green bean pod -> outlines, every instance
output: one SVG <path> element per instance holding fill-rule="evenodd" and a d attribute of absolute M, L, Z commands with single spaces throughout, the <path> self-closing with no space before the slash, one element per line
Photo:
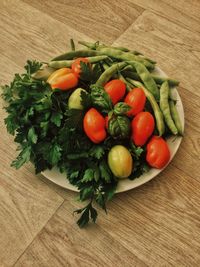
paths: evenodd
<path fill-rule="evenodd" d="M 73 51 L 75 51 L 75 44 L 73 39 L 70 39 L 70 44 L 72 52 Z"/>
<path fill-rule="evenodd" d="M 132 87 L 130 83 L 125 79 L 121 73 L 118 74 L 120 80 L 124 82 L 126 84 L 126 88 L 129 93 L 132 89 Z"/>
<path fill-rule="evenodd" d="M 109 57 L 118 59 L 119 60 L 126 61 L 130 60 L 134 61 L 138 61 L 145 65 L 148 69 L 154 69 L 154 64 L 153 64 L 146 60 L 140 57 L 129 52 L 124 52 L 120 50 L 111 48 L 102 47 L 98 47 L 98 51 L 104 55 L 108 55 Z"/>
<path fill-rule="evenodd" d="M 183 135 L 183 128 L 181 122 L 180 117 L 175 105 L 173 100 L 169 100 L 169 104 L 171 115 L 173 119 L 179 134 L 182 135 Z"/>
<path fill-rule="evenodd" d="M 119 46 L 110 46 L 104 45 L 100 45 L 99 44 L 98 49 L 106 48 L 119 50 L 124 52 L 128 52 L 131 51 L 127 48 Z"/>
<path fill-rule="evenodd" d="M 99 41 L 95 42 L 95 43 L 84 41 L 78 41 L 78 43 L 90 49 L 95 50 L 96 50 L 96 49 L 99 45 Z"/>
<path fill-rule="evenodd" d="M 145 66 L 139 62 L 133 61 L 128 61 L 127 63 L 135 67 L 136 71 L 140 78 L 143 82 L 146 87 L 154 96 L 157 101 L 159 100 L 159 90 L 156 84 L 156 83 Z"/>
<path fill-rule="evenodd" d="M 144 87 L 144 86 L 141 82 L 135 81 L 129 78 L 127 78 L 128 81 L 135 86 L 139 87 L 139 88 L 143 89 L 144 92 L 151 105 L 154 112 L 154 114 L 156 121 L 156 125 L 160 136 L 162 136 L 164 134 L 165 130 L 165 126 L 164 122 L 163 115 L 152 93 Z"/>
<path fill-rule="evenodd" d="M 85 50 L 87 49 L 83 50 L 70 51 L 66 53 L 60 55 L 52 59 L 52 61 L 63 60 L 71 60 L 75 58 L 82 57 L 88 57 L 97 56 L 104 55 L 101 52 L 93 50 Z"/>
<path fill-rule="evenodd" d="M 71 67 L 71 66 L 75 60 L 62 60 L 58 61 L 50 61 L 48 64 L 49 67 L 55 68 L 57 69 L 65 67 Z M 92 57 L 87 57 L 88 61 L 91 63 L 96 63 L 104 60 L 108 58 L 108 56 L 96 56 Z"/>
<path fill-rule="evenodd" d="M 108 82 L 113 75 L 119 70 L 125 66 L 126 64 L 125 62 L 122 62 L 114 64 L 103 72 L 99 78 L 96 83 L 97 85 L 102 86 L 107 82 Z"/>
<path fill-rule="evenodd" d="M 173 120 L 171 116 L 169 104 L 169 86 L 167 81 L 166 81 L 161 85 L 160 92 L 160 108 L 164 116 L 165 121 L 167 125 L 173 134 L 176 135 L 178 134 L 178 131 Z"/>
<path fill-rule="evenodd" d="M 153 78 L 156 83 L 156 84 L 161 85 L 163 82 L 168 81 L 169 85 L 172 86 L 177 86 L 179 85 L 179 81 L 178 81 L 174 79 L 167 78 L 158 76 L 159 75 L 150 74 L 152 78 Z M 137 73 L 133 71 L 133 68 L 131 71 L 131 67 L 132 66 L 128 65 L 122 70 L 122 74 L 125 78 L 126 77 L 139 81 L 142 81 L 140 77 Z"/>

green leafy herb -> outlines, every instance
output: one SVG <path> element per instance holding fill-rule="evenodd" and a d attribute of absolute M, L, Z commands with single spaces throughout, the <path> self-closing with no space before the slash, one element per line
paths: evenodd
<path fill-rule="evenodd" d="M 37 142 L 38 137 L 35 131 L 34 127 L 31 127 L 28 132 L 28 141 L 34 144 L 38 143 Z"/>
<path fill-rule="evenodd" d="M 96 209 L 94 209 L 91 202 L 83 208 L 81 209 L 75 210 L 74 212 L 79 214 L 82 213 L 82 214 L 78 221 L 77 220 L 77 224 L 78 224 L 80 228 L 82 228 L 86 225 L 87 225 L 90 219 L 90 217 L 95 224 L 98 215 Z"/>
<path fill-rule="evenodd" d="M 123 102 L 118 102 L 114 107 L 114 114 L 119 115 L 123 115 L 127 113 L 127 112 L 131 110 L 131 107 L 127 104 Z"/>
<path fill-rule="evenodd" d="M 19 169 L 22 165 L 30 160 L 31 154 L 31 146 L 30 146 L 27 144 L 25 144 L 22 149 L 22 150 L 16 159 L 16 160 L 13 161 L 11 165 L 12 166 L 16 168 L 17 169 Z"/>
<path fill-rule="evenodd" d="M 103 87 L 95 85 L 92 85 L 91 88 L 91 97 L 93 106 L 97 107 L 97 108 L 101 109 L 101 112 L 103 112 L 107 113 L 112 110 L 112 102 L 110 97 L 105 91 Z"/>

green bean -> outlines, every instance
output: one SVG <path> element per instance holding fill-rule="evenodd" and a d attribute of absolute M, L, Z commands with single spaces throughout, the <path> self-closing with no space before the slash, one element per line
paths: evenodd
<path fill-rule="evenodd" d="M 156 83 L 161 85 L 161 84 L 166 81 L 170 84 L 169 85 L 173 87 L 173 86 L 177 86 L 179 85 L 179 81 L 178 81 L 174 79 L 167 78 L 156 75 L 151 74 L 151 75 L 156 82 Z"/>
<path fill-rule="evenodd" d="M 102 62 L 102 67 L 103 65 L 104 70 L 106 70 L 110 67 L 106 62 Z"/>
<path fill-rule="evenodd" d="M 151 77 L 155 80 L 156 84 L 157 84 L 161 85 L 163 82 L 168 81 L 169 85 L 172 86 L 177 86 L 179 85 L 179 81 L 172 79 L 163 77 L 156 75 L 155 75 L 151 73 Z M 141 80 L 138 74 L 132 70 L 132 72 L 130 66 L 131 65 L 127 65 L 122 71 L 122 74 L 126 77 L 139 81 L 141 81 Z"/>
<path fill-rule="evenodd" d="M 173 100 L 169 100 L 169 104 L 171 115 L 173 119 L 179 134 L 182 135 L 183 135 L 183 128 L 181 122 L 180 117 L 175 105 Z"/>
<path fill-rule="evenodd" d="M 134 51 L 129 51 L 135 55 L 144 55 L 142 53 L 136 50 L 132 50 Z"/>
<path fill-rule="evenodd" d="M 164 134 L 165 130 L 165 126 L 162 112 L 161 111 L 158 104 L 157 104 L 156 100 L 153 95 L 150 91 L 146 89 L 142 83 L 131 79 L 129 78 L 127 78 L 128 81 L 135 86 L 139 87 L 139 88 L 143 89 L 144 92 L 152 107 L 156 121 L 156 125 L 160 136 L 162 136 Z"/>
<path fill-rule="evenodd" d="M 62 60 L 58 61 L 50 61 L 48 64 L 49 67 L 52 67 L 57 69 L 65 67 L 71 67 L 71 66 L 75 60 Z M 92 57 L 87 57 L 88 61 L 91 63 L 96 63 L 104 60 L 108 58 L 108 56 L 96 56 Z"/>
<path fill-rule="evenodd" d="M 139 62 L 133 61 L 127 61 L 127 63 L 135 67 L 137 72 L 137 73 L 143 82 L 146 87 L 154 96 L 157 101 L 159 100 L 159 91 L 155 81 L 154 80 L 151 76 L 149 72 L 145 66 Z"/>
<path fill-rule="evenodd" d="M 96 41 L 95 43 L 83 41 L 78 41 L 78 43 L 90 49 L 95 50 L 97 49 L 95 48 L 99 46 L 99 41 Z"/>
<path fill-rule="evenodd" d="M 126 84 L 126 88 L 129 93 L 132 89 L 132 87 L 130 83 L 125 79 L 121 73 L 119 73 L 119 75 L 118 75 L 120 80 L 124 82 Z"/>
<path fill-rule="evenodd" d="M 126 66 L 120 71 L 126 74 L 126 71 L 129 75 L 129 71 L 131 74 L 134 70 L 133 66 L 129 65 Z M 130 76 L 129 78 L 131 78 Z M 127 74 L 127 76 L 128 76 L 128 75 Z"/>
<path fill-rule="evenodd" d="M 75 51 L 75 44 L 73 39 L 70 39 L 70 44 L 72 52 L 73 51 Z"/>
<path fill-rule="evenodd" d="M 115 58 L 119 60 L 126 61 L 130 60 L 134 61 L 138 61 L 145 65 L 148 69 L 154 69 L 154 65 L 148 61 L 140 57 L 128 52 L 124 52 L 116 49 L 103 47 L 99 47 L 98 50 L 99 52 L 105 55 L 107 55 L 112 58 Z"/>
<path fill-rule="evenodd" d="M 127 64 L 124 62 L 120 62 L 122 63 L 118 63 L 114 64 L 103 72 L 99 78 L 96 83 L 97 85 L 102 86 L 107 82 L 108 82 L 113 75 L 119 70 L 125 66 Z"/>
<path fill-rule="evenodd" d="M 118 50 L 125 52 L 128 52 L 131 51 L 127 48 L 119 46 L 110 46 L 104 45 L 100 45 L 99 44 L 98 49 L 106 48 Z"/>
<path fill-rule="evenodd" d="M 52 61 L 63 60 L 71 60 L 75 58 L 82 57 L 87 57 L 103 55 L 101 52 L 93 50 L 88 50 L 84 49 L 86 50 L 81 50 L 71 51 L 58 56 L 53 59 L 52 60 Z"/>
<path fill-rule="evenodd" d="M 169 101 L 169 86 L 167 81 L 166 81 L 161 85 L 160 92 L 160 108 L 164 116 L 165 121 L 167 125 L 173 134 L 175 135 L 179 132 L 178 131 L 171 116 L 169 104 L 168 99 Z"/>
<path fill-rule="evenodd" d="M 139 56 L 144 59 L 148 61 L 153 64 L 156 64 L 156 61 L 144 56 L 143 54 L 139 52 L 134 50 L 135 51 L 131 51 L 129 52 L 135 55 Z"/>

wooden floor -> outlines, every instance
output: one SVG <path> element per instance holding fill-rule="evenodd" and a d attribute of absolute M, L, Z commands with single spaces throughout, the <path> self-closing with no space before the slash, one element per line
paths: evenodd
<path fill-rule="evenodd" d="M 20 72 L 27 58 L 45 61 L 69 48 L 69 37 L 75 40 L 100 40 L 106 43 L 126 46 L 132 49 L 143 51 L 146 55 L 155 59 L 159 65 L 168 75 L 182 81 L 179 90 L 184 106 L 186 131 L 183 142 L 173 162 L 155 179 L 137 189 L 117 195 L 108 206 L 108 215 L 100 211 L 98 223 L 80 231 L 71 212 L 80 204 L 75 201 L 76 194 L 60 188 L 49 182 L 40 175 L 36 176 L 32 165 L 27 165 L 17 171 L 9 166 L 16 153 L 13 138 L 7 134 L 3 121 L 5 114 L 1 100 L 0 119 L 1 136 L 0 141 L 0 267 L 16 266 L 23 267 L 96 266 L 115 267 L 151 266 L 155 267 L 164 266 L 200 266 L 200 118 L 200 0 L 128 0 L 101 0 L 72 1 L 62 0 L 0 0 L 0 84 L 8 83 L 16 72 Z"/>

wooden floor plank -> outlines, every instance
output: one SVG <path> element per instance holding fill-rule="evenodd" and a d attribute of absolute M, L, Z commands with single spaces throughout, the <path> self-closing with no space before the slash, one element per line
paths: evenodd
<path fill-rule="evenodd" d="M 199 33 L 200 31 L 199 25 L 200 21 L 200 4 L 199 0 L 188 0 L 190 1 L 181 0 L 177 1 L 169 0 L 128 0 L 128 1 L 137 5 L 146 10 L 153 11 L 159 15 L 166 17 L 166 18 L 175 22 L 181 26 L 186 28 L 191 32 L 196 31 L 194 32 Z"/>
<path fill-rule="evenodd" d="M 198 266 L 200 263 L 200 238 L 198 234 L 200 227 L 200 207 L 199 203 L 200 191 L 195 189 L 200 185 L 200 182 L 193 180 L 184 173 L 171 166 L 155 179 L 147 184 L 136 189 L 118 195 L 113 199 L 108 206 L 108 216 L 103 211 L 99 211 L 98 225 L 91 225 L 85 229 L 81 230 L 74 225 L 74 219 L 72 216 L 72 210 L 77 208 L 78 203 L 74 203 L 75 193 L 67 192 L 65 204 L 61 207 L 45 228 L 27 250 L 17 263 L 16 266 L 25 266 L 31 263 L 35 266 L 45 266 L 52 262 L 52 266 L 86 266 L 111 266 L 120 266 L 134 266 L 135 262 L 139 266 L 143 266 L 143 262 L 148 266 Z M 120 256 L 120 260 L 113 254 L 117 249 Z M 101 259 L 101 253 L 104 253 L 103 262 L 99 261 L 99 255 Z M 80 260 L 83 255 L 89 262 Z M 107 253 L 106 243 L 109 248 L 109 260 Z M 136 254 L 140 261 L 137 260 L 132 256 Z M 91 255 L 92 251 L 98 255 Z M 90 248 L 95 247 L 94 251 Z M 127 247 L 128 251 L 123 250 Z"/>
<path fill-rule="evenodd" d="M 1 27 L 0 36 L 1 41 L 0 50 L 0 54 L 4 59 L 0 61 L 0 66 L 7 69 L 7 64 L 10 69 L 8 79 L 16 71 L 17 72 L 22 69 L 27 59 L 34 59 L 45 62 L 50 60 L 53 57 L 58 54 L 64 53 L 66 49 L 70 49 L 69 39 L 73 37 L 75 41 L 82 39 L 92 41 L 88 36 L 79 32 L 65 24 L 56 20 L 49 16 L 30 6 L 29 5 L 18 0 L 9 0 L 2 3 L 0 11 L 0 29 Z M 9 82 L 1 77 L 0 83 Z M 9 72 L 3 72 L 4 77 Z M 58 29 L 62 29 L 62 35 L 60 32 Z M 15 66 L 17 65 L 21 67 L 17 69 Z"/>
<path fill-rule="evenodd" d="M 200 96 L 199 79 L 199 73 L 200 61 L 192 51 L 199 51 L 200 35 L 183 28 L 165 18 L 148 11 L 146 11 L 130 26 L 131 27 L 115 41 L 115 44 L 122 45 L 122 44 L 136 50 L 139 50 L 148 56 L 156 60 L 161 68 L 170 76 L 180 80 L 182 86 L 192 92 L 196 95 Z"/>
<path fill-rule="evenodd" d="M 193 180 L 181 171 L 171 166 L 155 179 L 147 184 L 137 189 L 118 195 L 109 206 L 109 211 L 108 216 L 102 215 L 99 219 L 99 224 L 104 230 L 109 232 L 115 240 L 119 240 L 123 245 L 139 257 L 143 261 L 150 266 L 179 266 L 199 266 L 200 262 L 200 238 L 198 233 L 200 229 L 199 218 L 199 211 L 200 207 L 198 202 L 200 191 L 195 189 L 199 187 L 199 183 Z M 112 220 L 112 232 L 110 230 Z M 117 230 L 120 224 L 120 231 Z"/>
<path fill-rule="evenodd" d="M 145 264 L 118 242 L 110 236 L 110 234 L 101 229 L 100 226 L 94 224 L 84 229 L 79 229 L 77 225 L 74 224 L 74 219 L 72 215 L 72 210 L 76 208 L 75 204 L 77 204 L 71 200 L 75 197 L 72 192 L 68 192 L 68 198 L 59 210 L 45 227 L 41 233 L 37 237 L 31 245 L 18 261 L 15 265 L 15 267 L 31 266 L 35 267 L 40 266 L 48 266 L 52 267 L 63 266 L 72 266 L 89 267 L 87 266 L 101 267 L 106 266 L 111 267 L 115 266 L 120 267 L 124 266 L 131 267 L 135 266 L 142 267 L 147 265 Z"/>
<path fill-rule="evenodd" d="M 22 0 L 25 2 L 56 19 L 69 26 L 85 34 L 93 39 L 100 40 L 104 42 L 112 43 L 131 23 L 142 13 L 144 9 L 138 6 L 128 2 L 124 0 L 108 1 L 105 0 L 96 2 L 91 0 L 82 1 L 78 0 L 75 3 L 70 1 L 62 0 L 55 1 L 51 0 L 31 0 L 33 1 L 26 0 Z"/>

